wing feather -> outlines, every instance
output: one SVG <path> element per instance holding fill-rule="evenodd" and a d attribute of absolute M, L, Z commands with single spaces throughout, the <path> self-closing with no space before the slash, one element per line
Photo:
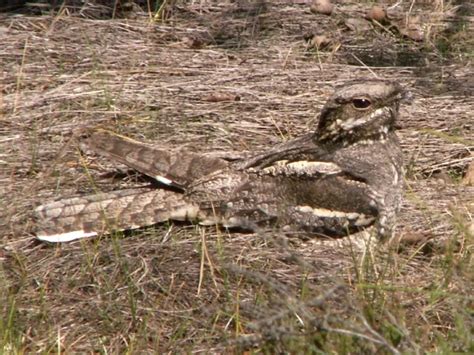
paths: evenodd
<path fill-rule="evenodd" d="M 125 137 L 104 129 L 97 129 L 92 131 L 86 139 L 82 142 L 86 147 L 99 154 L 105 156 L 114 161 L 119 162 L 167 185 L 183 189 L 191 182 L 214 171 L 227 167 L 229 163 L 225 160 L 217 157 L 212 157 L 190 152 L 184 149 L 176 150 L 168 150 L 160 148 Z"/>

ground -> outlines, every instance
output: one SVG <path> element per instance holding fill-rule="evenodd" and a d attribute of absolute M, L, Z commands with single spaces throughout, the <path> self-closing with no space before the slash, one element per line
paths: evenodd
<path fill-rule="evenodd" d="M 0 14 L 0 85 L 0 343 L 4 353 L 43 352 L 279 352 L 368 353 L 473 352 L 474 311 L 472 293 L 474 278 L 472 261 L 474 193 L 472 185 L 473 137 L 472 5 L 460 2 L 385 2 L 391 19 L 375 23 L 364 19 L 373 2 L 338 1 L 331 16 L 311 11 L 308 1 L 171 1 L 158 12 L 142 12 L 135 8 L 131 12 L 96 16 L 63 8 L 37 15 Z M 399 136 L 405 152 L 406 184 L 404 202 L 394 239 L 383 244 L 371 239 L 364 245 L 355 237 L 337 241 L 286 239 L 277 231 L 268 235 L 233 233 L 187 225 L 161 225 L 125 235 L 105 236 L 97 240 L 59 245 L 46 245 L 35 240 L 34 206 L 56 198 L 143 184 L 137 176 L 118 177 L 121 168 L 98 156 L 80 154 L 76 138 L 81 128 L 101 126 L 152 144 L 187 146 L 196 151 L 235 151 L 263 149 L 314 128 L 319 110 L 336 85 L 349 80 L 377 77 L 397 81 L 413 93 L 413 103 L 402 107 Z"/>

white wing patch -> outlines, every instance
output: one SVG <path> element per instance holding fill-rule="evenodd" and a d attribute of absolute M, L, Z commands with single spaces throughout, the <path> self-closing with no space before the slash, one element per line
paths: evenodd
<path fill-rule="evenodd" d="M 181 221 L 191 221 L 197 218 L 198 216 L 199 211 L 199 207 L 194 205 L 188 205 L 190 206 L 185 206 L 171 211 L 170 215 L 170 219 L 172 220 Z"/>
<path fill-rule="evenodd" d="M 372 223 L 375 219 L 375 217 L 366 215 L 362 213 L 352 212 L 348 212 L 338 211 L 321 208 L 313 208 L 310 206 L 297 206 L 296 210 L 303 213 L 311 213 L 318 217 L 323 218 L 337 218 L 346 219 L 350 221 L 353 221 L 355 226 L 359 227 L 366 226 Z"/>
<path fill-rule="evenodd" d="M 154 177 L 156 178 L 155 179 L 159 182 L 166 185 L 171 186 L 173 183 L 173 181 L 165 177 L 158 175 Z"/>
<path fill-rule="evenodd" d="M 397 186 L 399 182 L 399 175 L 397 170 L 394 164 L 391 164 L 390 166 L 392 170 L 393 174 L 393 178 L 392 183 L 393 186 Z"/>
<path fill-rule="evenodd" d="M 308 176 L 320 174 L 325 175 L 331 175 L 340 173 L 342 170 L 337 164 L 329 162 L 309 161 L 305 160 L 292 162 L 288 162 L 288 160 L 277 161 L 274 165 L 264 168 L 260 172 L 264 174 L 275 175 L 288 175 L 286 176 L 294 175 L 301 176 L 308 175 Z"/>

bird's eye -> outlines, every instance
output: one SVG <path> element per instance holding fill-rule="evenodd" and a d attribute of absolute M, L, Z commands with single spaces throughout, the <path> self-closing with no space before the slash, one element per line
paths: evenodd
<path fill-rule="evenodd" d="M 353 107 L 359 110 L 363 110 L 368 108 L 372 105 L 371 101 L 365 98 L 356 98 L 352 100 L 352 103 Z"/>

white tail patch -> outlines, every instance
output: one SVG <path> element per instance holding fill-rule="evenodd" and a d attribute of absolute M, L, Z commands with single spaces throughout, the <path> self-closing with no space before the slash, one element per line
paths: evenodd
<path fill-rule="evenodd" d="M 38 235 L 37 238 L 38 239 L 45 242 L 56 243 L 68 242 L 80 239 L 94 237 L 98 235 L 98 233 L 96 232 L 86 232 L 83 230 L 79 230 L 77 231 L 76 231 L 64 233 L 52 235 Z"/>

